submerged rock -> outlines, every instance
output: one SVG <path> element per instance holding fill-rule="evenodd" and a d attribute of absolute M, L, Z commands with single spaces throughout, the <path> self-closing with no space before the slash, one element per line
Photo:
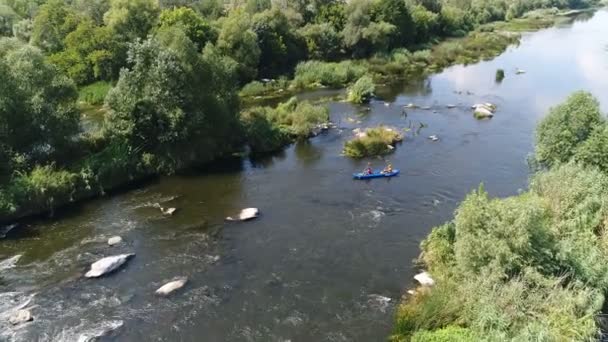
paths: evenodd
<path fill-rule="evenodd" d="M 519 67 L 516 71 L 517 76 L 518 75 L 527 73 L 526 72 L 526 71 L 522 69 L 519 69 Z"/>
<path fill-rule="evenodd" d="M 245 221 L 253 219 L 258 217 L 259 215 L 259 209 L 257 208 L 248 208 L 241 210 L 241 211 L 237 216 L 233 217 L 231 216 L 226 218 L 226 220 L 231 221 Z"/>
<path fill-rule="evenodd" d="M 155 291 L 156 294 L 162 296 L 167 296 L 176 291 L 182 288 L 187 283 L 188 279 L 187 277 L 180 277 L 164 285 Z"/>
<path fill-rule="evenodd" d="M 431 277 L 431 276 L 427 271 L 423 272 L 414 276 L 414 279 L 419 282 L 422 286 L 434 286 L 435 282 Z"/>
<path fill-rule="evenodd" d="M 456 107 L 457 106 L 453 104 L 449 104 L 445 106 L 449 109 L 452 109 Z"/>
<path fill-rule="evenodd" d="M 413 109 L 418 107 L 418 106 L 412 103 L 410 103 L 405 106 L 404 107 L 404 108 Z"/>
<path fill-rule="evenodd" d="M 31 321 L 33 320 L 33 317 L 30 311 L 26 309 L 23 309 L 19 310 L 13 315 L 9 318 L 9 323 L 13 325 L 16 325 Z"/>
<path fill-rule="evenodd" d="M 122 237 L 118 236 L 114 236 L 110 238 L 109 238 L 107 242 L 109 246 L 113 246 L 119 244 L 123 241 Z"/>
<path fill-rule="evenodd" d="M 91 269 L 85 274 L 85 277 L 90 278 L 95 278 L 100 277 L 106 274 L 110 273 L 119 268 L 128 261 L 132 257 L 136 255 L 131 253 L 132 254 L 124 254 L 113 256 L 103 258 L 99 260 L 91 265 Z"/>
<path fill-rule="evenodd" d="M 368 295 L 368 304 L 372 307 L 384 313 L 390 304 L 392 300 L 391 298 L 376 294 L 370 294 L 372 295 Z"/>
<path fill-rule="evenodd" d="M 433 135 L 429 136 L 429 139 L 433 141 L 438 141 L 439 139 L 440 138 L 436 135 Z"/>

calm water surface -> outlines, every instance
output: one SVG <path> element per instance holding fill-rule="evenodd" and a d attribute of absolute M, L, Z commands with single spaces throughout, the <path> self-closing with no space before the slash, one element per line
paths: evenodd
<path fill-rule="evenodd" d="M 468 66 L 455 66 L 425 80 L 380 90 L 383 100 L 371 103 L 371 110 L 337 102 L 330 103 L 331 118 L 339 127 L 304 143 L 293 145 L 280 154 L 260 160 L 236 160 L 191 175 L 168 177 L 133 191 L 87 203 L 54 220 L 31 223 L 0 241 L 0 260 L 23 255 L 16 263 L 0 261 L 0 340 L 31 341 L 75 341 L 108 328 L 120 326 L 107 341 L 383 341 L 391 333 L 395 304 L 411 283 L 420 242 L 434 226 L 450 219 L 458 202 L 481 182 L 493 196 L 510 196 L 526 188 L 529 175 L 526 160 L 533 148 L 534 126 L 550 107 L 564 100 L 568 94 L 581 88 L 593 92 L 608 112 L 608 12 L 600 11 L 592 18 L 526 35 L 519 46 L 513 47 L 494 60 Z M 400 177 L 388 180 L 352 181 L 351 172 L 362 169 L 367 161 L 353 161 L 340 156 L 344 141 L 352 137 L 352 129 L 386 123 L 400 129 L 414 127 L 389 160 L 403 172 Z M 137 254 L 122 271 L 96 281 L 81 278 L 90 263 L 102 257 L 127 252 Z M 36 321 L 19 328 L 7 328 L 5 313 L 35 293 L 30 303 Z M 184 290 L 169 298 L 156 298 L 154 290 L 177 275 L 191 278 Z M 250 205 L 261 208 L 263 215 L 257 221 L 227 225 L 222 218 Z M 480 100 L 498 104 L 498 112 L 492 120 L 475 121 L 469 107 Z M 166 218 L 150 205 L 158 202 L 180 209 L 174 217 Z M 106 239 L 119 234 L 127 241 L 118 247 L 107 247 Z M 401 108 L 409 103 L 433 107 L 429 110 L 408 110 L 405 117 Z M 494 82 L 496 68 L 506 69 L 507 77 L 500 85 Z M 372 294 L 393 298 L 390 305 L 384 305 Z M 526 74 L 514 75 L 517 68 L 528 70 Z M 440 140 L 433 143 L 427 136 L 438 135 Z M 312 98 L 324 93 L 303 94 Z M 373 160 L 381 168 L 383 160 Z"/>

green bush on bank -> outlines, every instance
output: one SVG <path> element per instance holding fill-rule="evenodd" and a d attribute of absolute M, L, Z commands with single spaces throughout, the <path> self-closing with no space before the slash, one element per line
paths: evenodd
<path fill-rule="evenodd" d="M 367 72 L 367 68 L 362 64 L 355 61 L 347 60 L 348 61 L 336 62 L 309 61 L 298 64 L 296 68 L 293 83 L 296 88 L 302 89 L 322 86 L 334 88 L 338 88 L 346 86 L 354 82 L 361 77 Z"/>
<path fill-rule="evenodd" d="M 302 139 L 310 137 L 320 125 L 328 122 L 329 118 L 329 110 L 324 106 L 314 105 L 306 101 L 299 102 L 295 97 L 288 101 L 280 104 L 276 108 L 264 107 L 256 107 L 248 109 L 242 112 L 240 119 L 245 131 L 248 143 L 251 148 L 254 152 L 270 152 L 278 149 L 294 139 Z"/>
<path fill-rule="evenodd" d="M 347 156 L 353 158 L 360 158 L 385 155 L 391 153 L 394 148 L 392 145 L 402 140 L 403 136 L 394 129 L 382 126 L 371 128 L 362 133 L 358 137 L 346 142 L 343 153 Z"/>
<path fill-rule="evenodd" d="M 537 159 L 549 168 L 536 174 L 530 183 L 529 191 L 520 195 L 503 199 L 491 199 L 483 189 L 473 192 L 461 203 L 452 221 L 435 229 L 422 244 L 421 259 L 438 284 L 431 289 L 423 289 L 403 302 L 398 311 L 393 341 L 442 339 L 446 331 L 456 330 L 455 334 L 464 341 L 586 341 L 595 339 L 600 331 L 595 318 L 602 309 L 608 289 L 608 264 L 599 261 L 608 258 L 608 181 L 603 154 L 606 148 L 606 126 L 597 102 L 589 93 L 577 92 L 564 103 L 552 109 L 539 125 L 537 135 Z"/>

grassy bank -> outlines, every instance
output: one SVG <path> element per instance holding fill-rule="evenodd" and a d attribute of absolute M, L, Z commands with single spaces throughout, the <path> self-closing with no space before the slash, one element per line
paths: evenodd
<path fill-rule="evenodd" d="M 435 228 L 423 243 L 420 261 L 437 282 L 433 288 L 422 288 L 405 298 L 398 310 L 393 341 L 589 341 L 598 338 L 600 330 L 596 319 L 603 306 L 608 285 L 608 266 L 600 261 L 608 257 L 608 175 L 603 161 L 606 150 L 606 123 L 599 111 L 599 104 L 589 93 L 576 93 L 563 104 L 555 108 L 539 125 L 537 133 L 536 160 L 541 169 L 532 179 L 528 191 L 520 195 L 503 199 L 491 199 L 482 187 L 467 196 L 456 211 L 454 220 Z"/>

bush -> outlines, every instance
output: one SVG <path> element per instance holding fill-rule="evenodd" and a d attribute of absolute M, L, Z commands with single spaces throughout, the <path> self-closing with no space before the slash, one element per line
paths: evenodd
<path fill-rule="evenodd" d="M 503 69 L 498 69 L 496 72 L 495 79 L 498 83 L 502 82 L 505 77 L 505 73 Z"/>
<path fill-rule="evenodd" d="M 551 109 L 550 113 L 541 121 L 537 128 L 536 137 L 536 159 L 542 164 L 549 166 L 569 161 L 574 155 L 578 146 L 589 137 L 596 127 L 604 124 L 604 120 L 601 116 L 598 102 L 590 93 L 584 92 L 577 92 L 570 96 L 565 103 Z"/>
<path fill-rule="evenodd" d="M 545 340 L 554 341 L 593 340 L 599 330 L 594 319 L 602 308 L 605 293 L 608 288 L 608 265 L 596 261 L 608 258 L 607 227 L 608 202 L 604 195 L 608 190 L 608 176 L 597 170 L 589 170 L 579 165 L 568 164 L 537 174 L 531 183 L 529 192 L 505 199 L 492 199 L 481 189 L 469 195 L 459 207 L 453 221 L 435 229 L 423 243 L 421 257 L 436 281 L 436 286 L 431 289 L 422 289 L 403 303 L 398 310 L 394 341 L 442 339 L 446 332 L 455 329 L 454 334 L 464 339 L 499 341 L 509 340 L 520 341 Z"/>
<path fill-rule="evenodd" d="M 345 61 L 337 63 L 330 62 L 310 61 L 298 64 L 295 71 L 294 85 L 298 88 L 309 88 L 321 86 L 325 86 L 335 88 L 343 87 L 355 81 L 364 75 L 367 71 L 366 67 L 353 61 Z"/>
<path fill-rule="evenodd" d="M 344 154 L 349 157 L 354 158 L 359 158 L 384 155 L 390 153 L 393 149 L 388 145 L 391 145 L 402 140 L 403 136 L 394 129 L 381 126 L 379 127 L 369 129 L 358 137 L 345 143 Z"/>
<path fill-rule="evenodd" d="M 368 103 L 374 95 L 375 90 L 375 86 L 373 80 L 369 75 L 365 75 L 357 80 L 357 82 L 348 89 L 348 93 L 347 100 L 354 103 L 360 104 L 364 103 Z"/>
<path fill-rule="evenodd" d="M 86 103 L 92 105 L 102 105 L 104 102 L 106 96 L 112 86 L 109 82 L 100 81 L 81 87 L 79 90 L 79 94 L 78 101 Z"/>
<path fill-rule="evenodd" d="M 597 167 L 604 172 L 608 172 L 608 126 L 604 125 L 600 125 L 593 131 L 587 140 L 581 143 L 575 151 L 574 160 L 575 160 L 585 165 Z"/>
<path fill-rule="evenodd" d="M 249 145 L 254 152 L 269 152 L 277 150 L 294 139 L 304 139 L 309 137 L 314 134 L 315 129 L 321 124 L 326 123 L 329 119 L 329 112 L 327 108 L 323 106 L 317 106 L 305 101 L 300 103 L 296 98 L 291 98 L 290 100 L 277 106 L 277 108 L 263 107 L 257 107 L 246 110 L 242 112 L 240 117 L 241 123 L 244 128 Z"/>

